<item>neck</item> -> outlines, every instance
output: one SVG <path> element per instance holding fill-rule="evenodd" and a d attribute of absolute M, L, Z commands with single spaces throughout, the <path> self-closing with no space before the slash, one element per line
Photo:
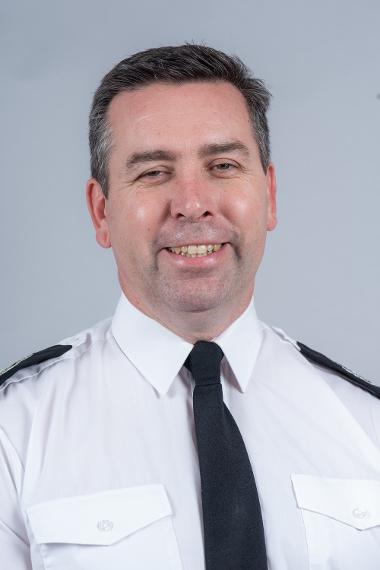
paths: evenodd
<path fill-rule="evenodd" d="M 246 295 L 240 304 L 235 303 L 201 310 L 185 311 L 172 310 L 166 307 L 158 309 L 141 303 L 141 300 L 130 295 L 127 291 L 123 291 L 128 300 L 139 310 L 191 344 L 195 344 L 198 340 L 205 340 L 210 341 L 218 336 L 231 325 L 234 321 L 238 319 L 248 306 L 251 301 L 253 290 Z"/>

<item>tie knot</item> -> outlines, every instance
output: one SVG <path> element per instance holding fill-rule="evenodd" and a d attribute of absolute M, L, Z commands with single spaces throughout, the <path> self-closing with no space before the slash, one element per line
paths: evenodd
<path fill-rule="evenodd" d="M 216 384 L 220 382 L 220 368 L 222 359 L 224 355 L 223 351 L 216 343 L 207 341 L 197 341 L 184 364 L 192 374 L 197 385 L 200 384 Z"/>

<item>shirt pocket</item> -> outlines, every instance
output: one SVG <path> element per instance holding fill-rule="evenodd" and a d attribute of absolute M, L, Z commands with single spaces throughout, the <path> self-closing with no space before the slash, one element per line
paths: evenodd
<path fill-rule="evenodd" d="M 379 567 L 380 561 L 380 480 L 350 479 L 342 479 L 293 474 L 292 482 L 296 500 L 298 507 L 301 511 L 305 527 L 310 566 L 310 570 L 353 570 L 373 570 Z"/>
<path fill-rule="evenodd" d="M 159 570 L 181 570 L 182 566 L 172 523 L 172 511 L 164 485 L 158 484 L 132 487 L 106 491 L 95 494 L 63 498 L 30 506 L 26 511 L 34 542 L 39 546 L 45 568 L 50 570 L 104 570 L 108 568 L 114 570 L 124 569 L 145 570 L 152 568 Z"/>

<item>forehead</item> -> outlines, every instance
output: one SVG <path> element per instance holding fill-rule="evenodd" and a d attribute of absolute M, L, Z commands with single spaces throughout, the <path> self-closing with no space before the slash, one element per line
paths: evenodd
<path fill-rule="evenodd" d="M 160 141 L 164 138 L 175 144 L 196 145 L 200 137 L 211 142 L 220 138 L 238 138 L 253 139 L 252 127 L 246 101 L 238 89 L 228 82 L 191 82 L 180 84 L 155 83 L 134 91 L 125 91 L 119 94 L 112 100 L 108 110 L 108 122 L 115 142 L 145 147 Z"/>

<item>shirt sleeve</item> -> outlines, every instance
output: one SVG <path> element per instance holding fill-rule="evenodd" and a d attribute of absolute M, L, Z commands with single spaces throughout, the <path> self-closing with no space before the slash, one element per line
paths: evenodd
<path fill-rule="evenodd" d="M 29 543 L 19 502 L 19 497 L 24 471 L 21 461 L 16 450 L 9 440 L 4 430 L 0 427 L 0 546 L 1 560 L 4 568 L 15 570 L 32 570 L 30 555 Z"/>

